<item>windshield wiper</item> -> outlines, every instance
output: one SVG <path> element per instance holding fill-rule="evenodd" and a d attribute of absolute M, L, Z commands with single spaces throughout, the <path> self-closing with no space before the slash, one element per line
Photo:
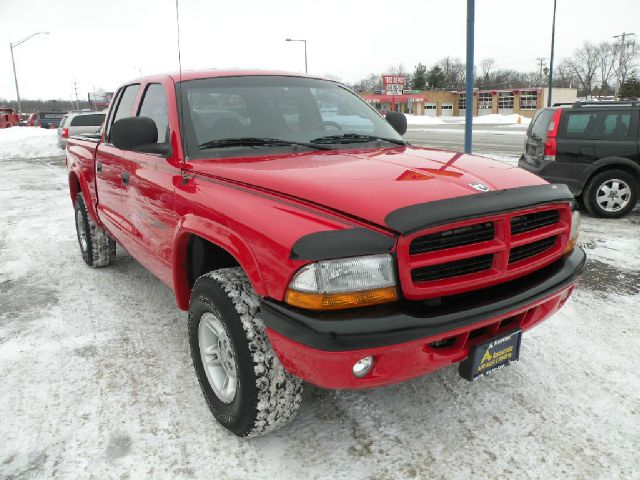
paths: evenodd
<path fill-rule="evenodd" d="M 386 138 L 372 135 L 366 135 L 351 133 L 325 136 L 311 140 L 311 144 L 335 144 L 358 143 L 368 142 L 377 140 L 405 146 L 408 144 L 404 141 L 390 138 Z"/>
<path fill-rule="evenodd" d="M 237 146 L 248 146 L 252 147 L 261 146 L 302 146 L 313 149 L 327 150 L 331 150 L 332 148 L 328 146 L 282 139 L 270 138 L 244 137 L 238 138 L 229 138 L 212 140 L 199 144 L 198 147 L 201 150 L 217 148 L 223 148 Z"/>

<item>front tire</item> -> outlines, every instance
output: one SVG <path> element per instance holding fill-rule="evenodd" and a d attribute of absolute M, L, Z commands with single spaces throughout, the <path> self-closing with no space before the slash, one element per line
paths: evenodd
<path fill-rule="evenodd" d="M 80 192 L 76 197 L 75 202 L 75 221 L 78 240 L 83 259 L 87 265 L 96 268 L 107 266 L 113 263 L 116 255 L 116 242 L 94 223 L 88 213 L 83 196 Z"/>
<path fill-rule="evenodd" d="M 638 200 L 639 187 L 636 179 L 626 171 L 618 169 L 611 169 L 596 174 L 589 182 L 585 190 L 585 194 L 583 199 L 586 209 L 594 216 L 606 218 L 618 218 L 625 215 L 634 208 Z"/>
<path fill-rule="evenodd" d="M 219 423 L 233 433 L 241 437 L 259 436 L 282 427 L 293 419 L 301 404 L 302 381 L 286 372 L 269 343 L 259 309 L 259 301 L 248 279 L 241 268 L 226 268 L 207 273 L 196 280 L 192 293 L 189 309 L 189 337 L 192 359 L 203 394 L 211 412 Z"/>

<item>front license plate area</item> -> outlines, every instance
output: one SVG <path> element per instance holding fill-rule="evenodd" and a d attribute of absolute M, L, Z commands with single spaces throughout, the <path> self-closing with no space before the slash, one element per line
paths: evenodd
<path fill-rule="evenodd" d="M 518 361 L 522 332 L 521 330 L 516 330 L 493 338 L 483 343 L 473 346 L 470 351 L 469 355 L 459 366 L 459 372 L 462 377 L 470 381 L 474 381 L 508 365 L 513 362 Z"/>

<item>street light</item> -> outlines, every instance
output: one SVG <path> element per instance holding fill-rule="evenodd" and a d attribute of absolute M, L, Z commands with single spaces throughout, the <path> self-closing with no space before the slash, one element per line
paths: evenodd
<path fill-rule="evenodd" d="M 304 42 L 305 62 L 305 73 L 308 73 L 307 64 L 307 40 L 301 39 L 296 39 L 288 38 L 284 41 L 291 42 Z"/>
<path fill-rule="evenodd" d="M 21 103 L 19 91 L 16 71 L 14 58 L 13 49 L 18 46 L 30 39 L 40 34 L 50 35 L 50 32 L 36 32 L 15 43 L 10 43 L 11 56 L 15 83 L 17 97 L 18 107 L 18 114 L 22 113 L 21 110 Z"/>

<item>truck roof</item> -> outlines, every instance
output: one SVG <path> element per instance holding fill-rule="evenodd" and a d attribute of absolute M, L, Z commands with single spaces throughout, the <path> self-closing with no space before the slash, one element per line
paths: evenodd
<path fill-rule="evenodd" d="M 176 82 L 181 80 L 185 81 L 208 78 L 244 76 L 281 76 L 298 77 L 320 79 L 332 81 L 321 76 L 315 75 L 311 75 L 298 72 L 271 70 L 247 69 L 203 69 L 201 70 L 183 70 L 181 73 L 177 71 L 173 72 L 168 72 L 152 75 L 147 75 L 133 79 L 125 83 L 129 83 L 142 80 L 163 78 L 170 77 Z"/>

